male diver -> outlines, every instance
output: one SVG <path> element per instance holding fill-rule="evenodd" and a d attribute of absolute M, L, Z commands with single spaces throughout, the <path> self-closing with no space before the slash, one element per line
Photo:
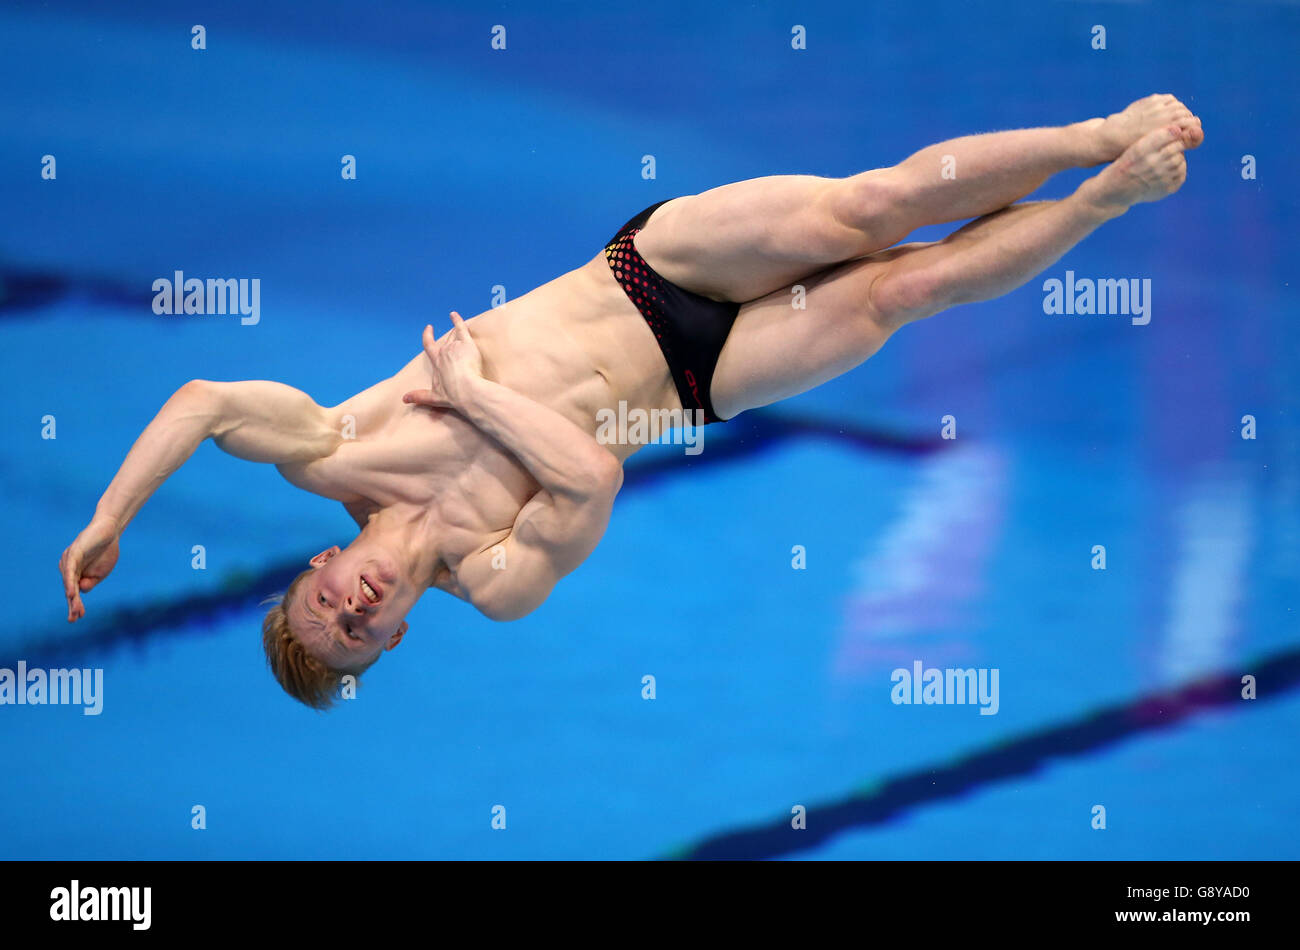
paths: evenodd
<path fill-rule="evenodd" d="M 320 551 L 266 615 L 262 633 L 271 669 L 288 694 L 318 709 L 329 705 L 343 674 L 359 674 L 403 638 L 407 613 L 429 587 L 445 591 L 499 621 L 519 618 L 540 606 L 557 582 L 587 558 L 602 536 L 622 481 L 622 463 L 640 446 L 597 441 L 598 416 L 621 402 L 642 411 L 667 410 L 708 425 L 804 392 L 862 364 L 900 327 L 960 304 L 996 298 L 1026 283 L 1109 219 L 1177 191 L 1186 177 L 1185 150 L 1202 144 L 1200 121 L 1174 96 L 1153 94 L 1109 116 L 1064 126 L 966 136 L 924 148 L 897 165 L 838 179 L 798 175 L 762 177 L 660 202 L 635 215 L 589 262 L 501 306 L 454 324 L 439 340 L 425 327 L 422 352 L 394 375 L 329 409 L 289 386 L 267 381 L 189 381 L 172 396 L 136 441 L 86 526 L 59 559 L 71 623 L 84 615 L 83 597 L 113 570 L 122 531 L 151 494 L 208 438 L 238 458 L 273 464 L 295 486 L 342 503 L 361 529 L 350 545 Z M 1016 203 L 1060 170 L 1106 165 L 1062 200 Z M 939 242 L 898 244 L 919 226 L 975 219 Z M 791 305 L 801 287 L 803 307 Z"/>

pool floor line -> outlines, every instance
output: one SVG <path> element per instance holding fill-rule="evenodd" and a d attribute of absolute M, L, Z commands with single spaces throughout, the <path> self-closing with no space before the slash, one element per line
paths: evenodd
<path fill-rule="evenodd" d="M 842 834 L 881 825 L 910 809 L 976 792 L 1010 778 L 1032 774 L 1051 760 L 1078 757 L 1140 735 L 1171 727 L 1204 710 L 1239 704 L 1252 705 L 1284 695 L 1300 683 L 1300 650 L 1300 645 L 1242 665 L 1240 671 L 1213 673 L 1175 689 L 1145 695 L 1126 703 L 1103 707 L 1083 717 L 1001 742 L 947 764 L 921 767 L 872 784 L 842 800 L 807 806 L 807 828 L 794 830 L 788 817 L 722 832 L 662 856 L 669 860 L 725 860 L 778 858 L 817 847 Z M 1254 675 L 1258 699 L 1242 699 L 1242 675 Z"/>

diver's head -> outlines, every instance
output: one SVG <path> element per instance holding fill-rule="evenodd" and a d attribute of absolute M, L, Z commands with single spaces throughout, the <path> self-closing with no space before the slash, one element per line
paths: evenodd
<path fill-rule="evenodd" d="M 409 627 L 403 618 L 424 591 L 402 571 L 392 551 L 364 531 L 345 550 L 334 546 L 312 557 L 309 568 L 296 577 L 280 600 L 273 605 L 263 622 L 264 645 L 272 672 L 288 694 L 314 708 L 325 709 L 331 705 L 344 675 L 358 675 L 372 665 L 383 652 L 395 648 Z"/>

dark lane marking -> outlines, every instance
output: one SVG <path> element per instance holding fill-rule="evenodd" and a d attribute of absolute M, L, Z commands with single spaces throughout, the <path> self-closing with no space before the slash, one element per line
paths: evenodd
<path fill-rule="evenodd" d="M 1130 702 L 1104 707 L 1076 720 L 1029 733 L 967 755 L 949 764 L 920 768 L 889 778 L 843 800 L 808 805 L 806 830 L 792 830 L 788 815 L 766 824 L 719 833 L 665 856 L 670 859 L 700 860 L 777 858 L 820 846 L 840 834 L 880 825 L 903 813 L 924 805 L 970 794 L 1010 778 L 1032 774 L 1054 760 L 1078 757 L 1144 734 L 1171 727 L 1204 710 L 1232 706 L 1244 708 L 1284 695 L 1300 683 L 1300 646 L 1242 664 L 1239 671 L 1212 674 L 1175 689 L 1143 696 Z M 1243 700 L 1241 678 L 1245 673 L 1256 677 L 1257 700 Z"/>

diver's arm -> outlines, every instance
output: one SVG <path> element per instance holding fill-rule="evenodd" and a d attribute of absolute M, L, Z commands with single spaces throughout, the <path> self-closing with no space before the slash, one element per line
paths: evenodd
<path fill-rule="evenodd" d="M 560 579 L 578 567 L 598 544 L 606 529 L 617 487 L 577 503 L 563 495 L 557 496 L 543 490 L 534 495 L 519 513 L 509 534 L 505 539 L 465 558 L 456 569 L 456 579 L 470 603 L 491 619 L 505 621 L 518 619 L 540 606 Z"/>
<path fill-rule="evenodd" d="M 493 620 L 512 620 L 523 616 L 542 604 L 560 578 L 574 570 L 593 550 L 605 532 L 615 498 L 622 484 L 623 470 L 617 459 L 583 430 L 554 411 L 496 383 L 479 377 L 464 386 L 458 409 L 480 429 L 514 453 L 542 487 L 520 510 L 508 538 L 462 560 L 455 574 L 472 604 Z"/>
<path fill-rule="evenodd" d="M 434 341 L 432 328 L 426 328 L 424 342 L 433 370 L 432 389 L 405 394 L 407 402 L 455 410 L 517 457 L 541 487 L 521 509 L 508 537 L 465 558 L 456 569 L 456 579 L 469 601 L 491 619 L 508 620 L 524 616 L 543 602 L 559 579 L 576 568 L 590 553 L 602 537 L 624 476 L 620 462 L 587 432 L 557 412 L 481 375 L 481 359 L 463 321 L 453 312 L 454 330 L 441 343 Z"/>
<path fill-rule="evenodd" d="M 280 383 L 265 381 L 217 382 L 194 379 L 180 388 L 167 402 L 132 446 L 123 464 L 98 503 L 97 512 L 123 530 L 153 492 L 186 461 L 207 437 L 225 452 L 245 460 L 277 464 L 309 461 L 330 455 L 341 441 L 341 431 L 332 424 L 332 415 L 303 392 Z"/>
<path fill-rule="evenodd" d="M 119 536 L 154 491 L 191 456 L 204 439 L 211 438 L 223 450 L 242 459 L 274 463 L 306 461 L 331 454 L 342 437 L 329 412 L 296 389 L 269 381 L 214 382 L 193 379 L 174 392 L 136 441 L 98 503 L 93 519 L 64 552 L 59 562 L 69 606 L 69 622 L 85 614 L 80 594 L 91 589 L 111 571 L 117 560 Z"/>
<path fill-rule="evenodd" d="M 404 401 L 432 407 L 453 409 L 513 454 L 547 493 L 580 503 L 616 493 L 622 474 L 620 462 L 583 429 L 554 410 L 481 375 L 481 357 L 464 321 L 453 311 L 453 330 L 440 341 L 435 340 L 431 325 L 424 330 L 424 346 L 433 371 L 431 389 L 406 393 Z"/>

